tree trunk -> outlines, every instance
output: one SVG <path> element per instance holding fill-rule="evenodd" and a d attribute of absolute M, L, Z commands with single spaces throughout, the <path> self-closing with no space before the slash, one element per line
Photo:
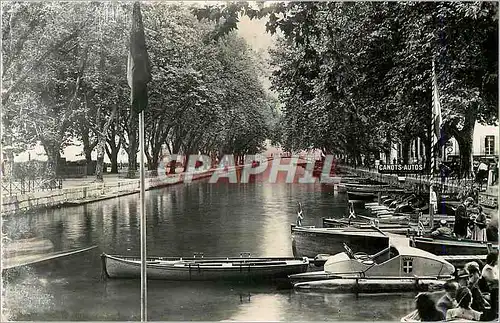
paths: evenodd
<path fill-rule="evenodd" d="M 110 160 L 111 166 L 111 173 L 116 174 L 118 173 L 118 155 L 123 143 L 121 136 L 117 135 L 117 132 L 120 131 L 119 118 L 118 116 L 115 123 L 110 126 L 110 132 L 108 132 L 107 141 L 107 145 L 105 145 L 107 155 Z M 116 137 L 119 137 L 118 143 L 116 143 Z"/>
<path fill-rule="evenodd" d="M 460 177 L 465 178 L 470 176 L 472 172 L 471 166 L 472 162 L 471 157 L 472 150 L 473 136 L 474 127 L 468 129 L 464 128 L 456 139 L 458 143 L 459 147 L 460 159 Z"/>
<path fill-rule="evenodd" d="M 98 135 L 97 153 L 96 174 L 96 182 L 103 182 L 103 168 L 104 162 L 105 148 L 108 130 L 115 116 L 117 110 L 117 106 L 115 104 L 112 111 L 108 119 L 104 125 L 102 131 Z"/>
<path fill-rule="evenodd" d="M 158 158 L 155 159 L 154 156 L 151 160 L 151 163 L 149 165 L 149 169 L 151 172 L 151 176 L 158 176 L 158 167 L 159 163 L 158 162 Z"/>
<path fill-rule="evenodd" d="M 50 179 L 55 179 L 57 176 L 58 165 L 60 158 L 60 145 L 56 143 L 50 143 L 42 141 L 42 144 L 47 155 L 47 169 L 45 173 L 45 176 Z"/>
<path fill-rule="evenodd" d="M 407 138 L 403 138 L 402 143 L 402 153 L 403 163 L 406 164 L 408 163 L 409 159 L 409 155 L 410 149 L 411 139 Z"/>
<path fill-rule="evenodd" d="M 457 141 L 459 147 L 460 159 L 460 177 L 462 178 L 469 177 L 472 173 L 472 149 L 473 135 L 476 121 L 477 117 L 477 111 L 476 107 L 469 107 L 466 112 L 465 117 L 463 129 L 459 131 L 457 127 L 457 121 L 453 121 L 445 125 L 444 130 L 445 133 L 449 133 L 450 137 L 454 137 Z"/>
<path fill-rule="evenodd" d="M 90 163 L 92 160 L 91 156 L 92 152 L 96 145 L 96 143 L 91 143 L 90 141 L 89 130 L 87 129 L 82 132 L 82 137 L 83 149 L 85 157 L 87 163 Z"/>
<path fill-rule="evenodd" d="M 81 137 L 83 144 L 83 151 L 85 156 L 86 164 L 87 164 L 86 175 L 93 175 L 95 170 L 92 166 L 92 152 L 96 146 L 97 145 L 97 141 L 91 141 L 90 136 L 89 134 L 90 130 L 87 126 L 82 130 Z"/>
<path fill-rule="evenodd" d="M 110 159 L 111 167 L 110 173 L 117 174 L 118 174 L 118 156 L 122 143 L 121 139 L 120 139 L 118 144 L 117 145 L 113 138 L 113 140 L 108 140 L 111 138 L 108 138 L 107 143 L 107 145 L 105 145 L 106 153 L 107 154 L 109 159 Z"/>
<path fill-rule="evenodd" d="M 388 143 L 388 149 L 384 149 L 385 158 L 385 162 L 386 164 L 390 164 L 392 163 L 391 159 L 392 143 L 392 137 L 390 132 L 389 130 L 386 134 L 386 138 Z"/>
<path fill-rule="evenodd" d="M 105 147 L 104 149 L 105 141 L 104 136 L 100 135 L 100 136 L 97 147 L 97 155 L 96 172 L 95 170 L 96 177 L 96 181 L 99 182 L 103 182 L 103 167 L 104 161 Z"/>
<path fill-rule="evenodd" d="M 109 153 L 108 157 L 110 158 L 111 166 L 111 170 L 110 172 L 114 174 L 118 174 L 118 157 L 119 149 L 115 149 L 117 150 L 112 150 L 110 155 Z"/>

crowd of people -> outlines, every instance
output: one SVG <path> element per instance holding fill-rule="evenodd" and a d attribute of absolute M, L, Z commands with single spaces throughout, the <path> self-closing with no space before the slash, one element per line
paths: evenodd
<path fill-rule="evenodd" d="M 436 301 L 436 294 L 430 293 L 421 293 L 416 296 L 416 310 L 401 319 L 402 322 L 437 321 L 457 321 L 461 320 L 476 321 L 498 321 L 498 252 L 492 252 L 487 255 L 486 264 L 481 268 L 477 262 L 468 262 L 464 268 L 464 274 L 459 276 L 455 280 L 446 282 L 444 285 L 445 294 Z"/>

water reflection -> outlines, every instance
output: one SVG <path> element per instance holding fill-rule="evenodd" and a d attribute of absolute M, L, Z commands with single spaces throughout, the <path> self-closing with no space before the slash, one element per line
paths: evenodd
<path fill-rule="evenodd" d="M 245 299 L 243 295 L 240 296 L 241 303 L 237 313 L 229 318 L 228 320 L 243 321 L 283 321 L 283 310 L 285 306 L 282 305 L 283 299 L 279 295 L 267 294 L 259 294 L 251 296 L 249 293 L 246 297 L 246 302 L 242 301 Z"/>
<path fill-rule="evenodd" d="M 4 218 L 4 232 L 13 237 L 28 233 L 52 240 L 56 251 L 65 249 L 99 245 L 95 250 L 63 259 L 27 267 L 8 279 L 6 303 L 14 320 L 117 320 L 124 321 L 140 319 L 140 280 L 102 281 L 99 254 L 103 252 L 114 254 L 140 255 L 139 206 L 137 194 L 76 207 L 46 210 L 17 216 Z M 253 184 L 210 184 L 205 180 L 146 192 L 146 202 L 148 255 L 169 256 L 191 256 L 196 252 L 202 252 L 207 256 L 238 256 L 242 252 L 249 252 L 255 256 L 291 256 L 290 223 L 295 223 L 297 202 L 303 202 L 306 225 L 321 225 L 321 217 L 342 216 L 346 211 L 345 195 L 334 195 L 331 187 L 319 184 L 270 184 L 256 178 Z M 190 283 L 154 281 L 148 284 L 148 311 L 150 320 L 203 320 L 207 321 L 236 320 L 286 321 L 291 320 L 386 320 L 397 319 L 413 308 L 413 296 L 383 297 L 356 297 L 330 294 L 308 294 L 277 290 L 275 286 L 247 286 L 201 283 Z"/>

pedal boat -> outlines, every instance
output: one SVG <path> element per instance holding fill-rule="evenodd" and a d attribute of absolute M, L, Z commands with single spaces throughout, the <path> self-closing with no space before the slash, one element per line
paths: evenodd
<path fill-rule="evenodd" d="M 349 246 L 344 244 L 345 251 L 329 257 L 324 266 L 324 271 L 320 271 L 291 275 L 289 278 L 295 289 L 306 291 L 315 290 L 333 292 L 373 293 L 423 291 L 440 289 L 447 280 L 453 279 L 455 267 L 441 257 L 407 245 L 398 241 L 391 241 L 390 246 L 371 256 L 362 252 L 353 253 Z"/>

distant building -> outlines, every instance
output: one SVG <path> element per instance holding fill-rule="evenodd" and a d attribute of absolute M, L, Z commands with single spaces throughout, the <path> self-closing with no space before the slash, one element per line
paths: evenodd
<path fill-rule="evenodd" d="M 492 161 L 499 155 L 499 126 L 487 126 L 476 123 L 476 124 L 473 136 L 473 145 L 472 154 L 474 159 L 486 158 Z M 459 156 L 459 147 L 457 141 L 453 138 L 447 142 L 444 152 L 445 156 L 444 160 L 448 160 L 454 158 L 454 156 Z"/>
<path fill-rule="evenodd" d="M 472 153 L 474 160 L 485 158 L 494 161 L 499 154 L 499 126 L 489 126 L 476 123 L 473 134 Z M 419 138 L 412 141 L 410 145 L 409 156 L 409 162 L 412 163 L 425 160 L 426 150 L 424 143 Z M 443 160 L 448 161 L 459 158 L 459 146 L 455 138 L 451 138 L 442 149 Z M 392 163 L 394 159 L 398 160 L 403 158 L 402 151 L 402 146 L 400 142 L 393 145 L 390 156 L 390 162 Z M 385 155 L 381 153 L 381 159 L 385 160 Z"/>

